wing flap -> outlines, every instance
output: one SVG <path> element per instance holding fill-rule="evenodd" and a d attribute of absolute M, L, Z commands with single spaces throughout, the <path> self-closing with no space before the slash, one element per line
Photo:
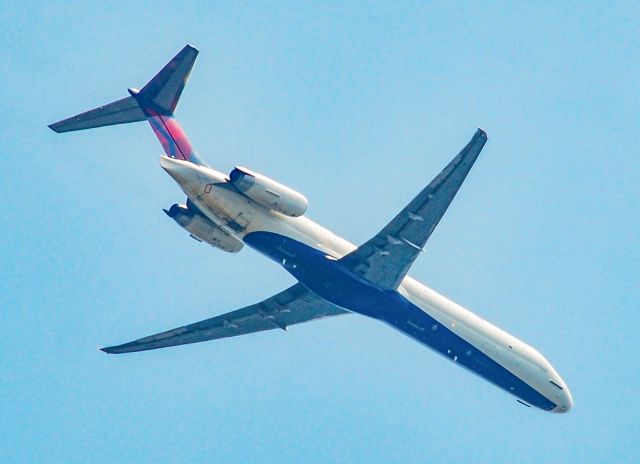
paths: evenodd
<path fill-rule="evenodd" d="M 301 284 L 296 284 L 288 289 L 261 302 L 221 315 L 188 325 L 145 337 L 125 344 L 103 348 L 100 349 L 106 353 L 115 354 L 148 350 L 225 338 L 278 328 L 286 330 L 288 326 L 313 320 L 347 313 L 347 312 L 318 297 L 304 288 Z"/>
<path fill-rule="evenodd" d="M 390 222 L 374 237 L 340 260 L 346 266 L 381 287 L 394 289 L 398 287 L 446 211 L 476 160 L 487 140 L 487 134 L 479 128 L 472 139 L 452 161 Z"/>

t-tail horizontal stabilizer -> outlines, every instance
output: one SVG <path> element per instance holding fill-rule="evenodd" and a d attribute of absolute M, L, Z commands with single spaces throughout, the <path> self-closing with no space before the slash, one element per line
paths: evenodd
<path fill-rule="evenodd" d="M 125 98 L 71 117 L 49 125 L 52 130 L 59 133 L 87 129 L 104 126 L 114 125 L 142 121 L 146 120 L 146 116 L 134 98 L 130 96 Z"/>
<path fill-rule="evenodd" d="M 48 126 L 57 133 L 80 130 L 98 127 L 143 121 L 148 118 L 147 109 L 153 109 L 155 113 L 169 115 L 173 114 L 197 56 L 199 50 L 187 44 L 164 68 L 139 91 L 132 89 L 128 90 L 131 95 L 125 98 L 54 123 Z"/>
<path fill-rule="evenodd" d="M 198 54 L 198 50 L 187 44 L 172 60 L 168 63 L 140 90 L 128 89 L 130 96 L 125 98 L 60 121 L 48 126 L 53 130 L 58 133 L 147 120 L 163 147 L 166 155 L 173 158 L 189 161 L 198 164 L 203 164 L 193 149 L 185 133 L 173 115 L 176 107 Z"/>

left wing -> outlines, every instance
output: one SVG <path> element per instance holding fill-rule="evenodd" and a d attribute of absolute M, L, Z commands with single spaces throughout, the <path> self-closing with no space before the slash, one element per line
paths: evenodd
<path fill-rule="evenodd" d="M 299 283 L 263 301 L 222 315 L 153 335 L 131 342 L 116 346 L 101 348 L 103 352 L 116 354 L 154 349 L 218 339 L 278 328 L 285 330 L 290 325 L 321 318 L 343 314 L 347 312 L 322 299 L 309 291 Z"/>
<path fill-rule="evenodd" d="M 403 279 L 447 209 L 477 158 L 487 140 L 487 134 L 479 128 L 472 139 L 432 182 L 419 193 L 397 216 L 374 237 L 340 260 L 343 265 L 383 288 L 397 289 Z"/>

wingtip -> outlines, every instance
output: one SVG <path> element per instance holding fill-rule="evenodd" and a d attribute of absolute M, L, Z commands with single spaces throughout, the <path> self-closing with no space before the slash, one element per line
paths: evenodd
<path fill-rule="evenodd" d="M 57 129 L 57 123 L 53 123 L 47 126 L 49 128 L 56 133 L 60 133 L 61 131 Z"/>
<path fill-rule="evenodd" d="M 99 347 L 98 349 L 103 352 L 109 354 L 113 354 L 113 352 L 110 347 Z"/>
<path fill-rule="evenodd" d="M 477 129 L 477 133 L 482 135 L 486 138 L 488 137 L 487 134 L 487 133 L 483 128 L 479 127 Z"/>

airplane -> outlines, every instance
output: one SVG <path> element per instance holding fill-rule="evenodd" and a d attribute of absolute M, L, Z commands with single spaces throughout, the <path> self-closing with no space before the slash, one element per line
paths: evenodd
<path fill-rule="evenodd" d="M 187 45 L 141 89 L 129 88 L 127 97 L 52 124 L 49 128 L 58 133 L 147 120 L 165 151 L 159 163 L 187 196 L 185 203 L 173 205 L 163 211 L 195 239 L 227 252 L 237 253 L 246 245 L 279 264 L 297 280 L 296 284 L 261 302 L 221 315 L 119 345 L 100 348 L 105 353 L 120 354 L 201 342 L 273 329 L 285 330 L 295 324 L 338 315 L 357 313 L 383 322 L 511 394 L 523 405 L 557 413 L 566 413 L 573 407 L 573 400 L 569 388 L 551 364 L 537 350 L 407 275 L 471 169 L 487 140 L 487 134 L 479 128 L 468 143 L 439 174 L 382 229 L 368 241 L 358 247 L 305 217 L 308 199 L 300 193 L 270 178 L 244 167 L 236 167 L 227 175 L 212 168 L 198 156 L 173 114 L 199 52 L 192 45 Z"/>

